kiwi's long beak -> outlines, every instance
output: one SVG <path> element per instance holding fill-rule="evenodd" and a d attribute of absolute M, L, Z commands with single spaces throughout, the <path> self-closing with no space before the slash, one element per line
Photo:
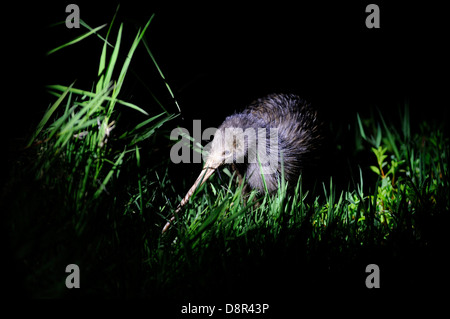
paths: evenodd
<path fill-rule="evenodd" d="M 194 193 L 196 189 L 202 185 L 211 176 L 220 165 L 211 160 L 208 160 L 205 165 L 200 174 L 196 180 L 183 199 L 182 199 L 175 212 L 175 214 L 179 212 L 183 206 L 187 203 Z M 175 219 L 175 215 L 167 222 L 162 231 L 162 233 L 165 233 L 170 226 L 171 224 Z"/>
<path fill-rule="evenodd" d="M 205 165 L 205 166 L 198 177 L 193 185 L 182 200 L 179 205 L 176 212 L 177 212 L 188 202 L 190 198 L 198 187 L 200 187 L 204 182 L 208 180 L 211 175 L 213 174 L 217 167 L 215 168 Z"/>

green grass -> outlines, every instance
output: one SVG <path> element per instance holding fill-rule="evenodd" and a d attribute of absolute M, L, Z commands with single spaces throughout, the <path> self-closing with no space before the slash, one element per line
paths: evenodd
<path fill-rule="evenodd" d="M 21 270 L 23 292 L 34 297 L 104 296 L 109 297 L 153 297 L 186 300 L 187 296 L 207 297 L 216 291 L 242 296 L 248 292 L 276 294 L 287 282 L 304 285 L 331 284 L 336 273 L 348 275 L 370 256 L 386 263 L 397 260 L 408 249 L 440 245 L 441 236 L 436 235 L 448 219 L 449 205 L 449 142 L 441 129 L 422 123 L 418 132 L 412 131 L 407 106 L 397 122 L 388 123 L 381 114 L 369 118 L 355 117 L 352 150 L 370 159 L 368 167 L 359 167 L 344 186 L 330 178 L 314 188 L 306 189 L 301 180 L 289 190 L 283 181 L 274 196 L 256 194 L 255 190 L 244 197 L 231 172 L 224 167 L 221 181 L 217 176 L 199 188 L 167 234 L 161 236 L 161 230 L 192 183 L 191 176 L 185 176 L 185 189 L 176 189 L 170 176 L 169 151 L 154 155 L 161 144 L 169 144 L 165 127 L 178 113 L 169 114 L 168 109 L 179 109 L 179 105 L 152 110 L 127 102 L 121 91 L 137 48 L 145 50 L 173 99 L 173 93 L 146 42 L 145 34 L 154 16 L 138 31 L 130 48 L 122 48 L 123 23 L 117 28 L 113 21 L 104 36 L 96 33 L 107 29 L 86 27 L 88 32 L 76 39 L 49 52 L 50 56 L 75 48 L 78 41 L 95 34 L 104 44 L 99 59 L 98 78 L 89 89 L 77 87 L 77 83 L 47 85 L 48 92 L 55 98 L 28 141 L 27 147 L 11 172 L 11 178 L 2 195 L 3 207 L 7 208 L 8 235 L 15 262 Z M 65 289 L 65 265 L 77 263 L 82 271 L 81 289 L 76 292 Z M 131 127 L 127 124 L 125 109 L 131 110 L 140 120 Z"/>

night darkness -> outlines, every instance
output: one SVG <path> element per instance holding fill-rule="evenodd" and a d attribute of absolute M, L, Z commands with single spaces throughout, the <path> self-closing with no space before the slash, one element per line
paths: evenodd
<path fill-rule="evenodd" d="M 446 86 L 445 76 L 448 65 L 444 59 L 448 52 L 445 42 L 444 19 L 440 18 L 439 8 L 431 5 L 424 6 L 379 2 L 381 29 L 367 29 L 365 25 L 365 0 L 347 4 L 333 3 L 301 4 L 286 6 L 270 4 L 247 6 L 226 5 L 205 7 L 199 6 L 194 7 L 127 3 L 121 4 L 119 17 L 134 27 L 143 25 L 154 12 L 156 16 L 149 31 L 149 42 L 156 59 L 173 89 L 182 110 L 186 128 L 192 125 L 191 119 L 201 119 L 211 126 L 218 126 L 224 117 L 259 97 L 272 92 L 291 92 L 299 95 L 323 111 L 329 119 L 353 121 L 356 112 L 363 112 L 372 106 L 388 110 L 408 102 L 418 118 L 442 116 L 443 98 Z M 66 18 L 65 3 L 33 5 L 26 10 L 16 7 L 10 11 L 36 26 L 29 29 L 27 22 L 15 27 L 6 35 L 12 45 L 8 51 L 13 59 L 25 51 L 27 59 L 15 60 L 10 84 L 20 82 L 26 75 L 28 88 L 34 91 L 24 109 L 15 108 L 9 111 L 24 118 L 23 125 L 12 127 L 20 132 L 35 124 L 44 106 L 39 106 L 35 97 L 46 98 L 44 85 L 64 79 L 66 83 L 75 79 L 82 81 L 90 77 L 81 75 L 96 69 L 97 57 L 83 56 L 79 51 L 73 56 L 45 58 L 45 52 L 66 40 L 73 38 L 74 30 L 63 30 L 56 33 L 46 26 Z M 81 18 L 93 26 L 109 23 L 117 5 L 111 3 L 94 4 L 79 2 Z M 130 88 L 130 98 L 142 103 L 139 94 Z M 147 81 L 158 80 L 157 75 L 139 75 Z M 164 99 L 167 94 L 163 86 L 159 98 Z M 152 65 L 142 61 L 150 73 Z"/>
<path fill-rule="evenodd" d="M 138 27 L 144 26 L 152 14 L 156 14 L 146 34 L 149 45 L 181 108 L 181 116 L 167 124 L 166 130 L 179 126 L 192 130 L 192 120 L 202 119 L 202 129 L 219 126 L 225 117 L 241 109 L 255 99 L 271 93 L 294 93 L 308 101 L 320 111 L 325 122 L 334 127 L 347 127 L 355 124 L 356 114 L 370 116 L 370 111 L 378 108 L 387 120 L 396 120 L 405 103 L 409 104 L 413 126 L 424 120 L 446 122 L 448 118 L 448 29 L 443 9 L 433 3 L 412 4 L 405 1 L 360 1 L 342 2 L 333 1 L 310 4 L 297 3 L 287 6 L 271 3 L 246 5 L 226 3 L 180 7 L 174 4 L 126 1 L 120 5 L 117 20 L 125 24 L 124 47 L 128 48 L 136 33 Z M 47 84 L 69 85 L 76 78 L 77 86 L 89 89 L 95 79 L 102 43 L 93 36 L 61 52 L 46 56 L 47 51 L 75 37 L 78 30 L 48 28 L 49 24 L 66 20 L 65 6 L 71 2 L 64 1 L 2 8 L 3 51 L 7 51 L 4 62 L 6 86 L 2 101 L 3 134 L 6 138 L 5 168 L 12 164 L 53 98 L 44 90 Z M 150 111 L 159 110 L 141 83 L 146 83 L 169 111 L 175 113 L 177 109 L 154 66 L 144 51 L 138 49 L 131 65 L 132 72 L 138 77 L 130 77 L 121 94 L 123 98 Z M 81 18 L 92 27 L 111 22 L 117 6 L 116 1 L 71 1 L 79 5 Z M 381 29 L 366 29 L 366 5 L 376 3 L 380 9 Z M 188 171 L 193 177 L 199 172 L 201 164 L 184 164 L 173 169 L 178 175 Z M 1 179 L 8 176 L 8 168 L 2 171 Z"/>

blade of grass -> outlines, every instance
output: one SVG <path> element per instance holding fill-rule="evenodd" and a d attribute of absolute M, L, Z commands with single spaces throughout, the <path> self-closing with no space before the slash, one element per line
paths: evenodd
<path fill-rule="evenodd" d="M 380 118 L 386 131 L 387 137 L 392 148 L 394 152 L 397 159 L 398 160 L 400 160 L 401 159 L 399 150 L 398 149 L 396 145 L 396 136 L 394 136 L 394 135 L 387 125 L 382 115 L 380 110 L 378 110 Z"/>
<path fill-rule="evenodd" d="M 405 103 L 404 109 L 404 113 L 402 117 L 402 129 L 404 137 L 404 142 L 408 143 L 410 140 L 411 133 L 410 132 L 410 122 L 409 107 L 408 103 Z"/>
<path fill-rule="evenodd" d="M 143 31 L 139 30 L 126 58 L 121 70 L 117 83 L 117 84 L 112 96 L 113 98 L 110 108 L 112 109 L 114 105 L 114 100 L 118 95 L 119 94 L 126 75 L 132 58 L 137 47 L 144 35 L 148 27 L 153 19 L 155 15 L 154 13 L 150 18 L 149 20 L 142 30 Z M 121 24 L 121 28 L 122 30 L 122 26 Z"/>
<path fill-rule="evenodd" d="M 122 162 L 124 156 L 126 152 L 126 148 L 120 155 L 118 159 L 116 161 L 111 169 L 106 176 L 99 188 L 95 193 L 93 197 L 95 199 L 97 199 L 100 195 L 102 192 L 102 191 L 106 189 L 106 185 L 109 181 L 111 178 L 113 174 L 120 166 Z"/>
<path fill-rule="evenodd" d="M 97 83 L 96 90 L 98 94 L 104 86 L 105 79 L 104 81 L 105 74 L 104 73 L 106 65 L 106 57 L 107 45 L 108 45 L 114 48 L 107 40 L 111 31 L 114 22 L 118 12 L 120 5 L 120 3 L 117 7 L 116 11 L 110 24 L 106 37 L 106 39 L 104 39 L 104 43 L 100 60 L 98 74 L 99 79 Z M 90 27 L 86 25 L 87 29 L 88 28 Z"/>
<path fill-rule="evenodd" d="M 179 115 L 180 114 L 173 114 L 171 115 L 166 117 L 162 119 L 151 127 L 144 133 L 139 134 L 134 137 L 131 143 L 131 145 L 133 145 L 146 139 L 153 135 L 155 131 L 159 128 L 165 123 L 173 119 Z"/>
<path fill-rule="evenodd" d="M 160 76 L 164 82 L 169 93 L 174 101 L 176 106 L 177 106 L 179 112 L 181 112 L 180 106 L 179 105 L 165 77 L 151 51 L 145 39 L 144 39 L 143 43 L 150 57 L 158 71 L 160 75 Z"/>
<path fill-rule="evenodd" d="M 138 186 L 140 206 L 140 213 L 142 217 L 143 215 L 143 205 L 144 207 L 143 200 L 143 194 L 141 176 L 140 172 L 139 170 L 137 176 L 138 182 Z M 139 148 L 136 144 L 135 151 L 136 149 L 136 157 L 137 165 L 138 169 L 140 169 L 140 155 Z"/>
<path fill-rule="evenodd" d="M 121 41 L 123 26 L 123 24 L 121 24 L 117 35 L 116 42 L 112 55 L 111 55 L 107 69 L 104 80 L 103 87 L 103 89 L 105 85 L 109 85 L 110 82 L 111 84 L 112 74 L 118 57 Z"/>
<path fill-rule="evenodd" d="M 79 36 L 72 40 L 56 48 L 51 50 L 46 53 L 47 56 L 56 52 L 66 47 L 74 44 L 77 43 L 100 30 L 107 25 L 105 24 L 103 25 L 91 30 L 88 32 L 84 34 Z"/>
<path fill-rule="evenodd" d="M 118 99 L 116 99 L 116 102 L 124 106 L 131 108 L 144 114 L 148 116 L 149 115 L 146 111 L 134 104 Z M 70 88 L 70 92 L 84 96 L 95 98 L 96 94 L 96 93 L 84 90 L 74 88 Z M 51 89 L 64 92 L 67 88 L 66 86 L 60 85 L 46 85 L 47 89 Z M 107 96 L 104 100 L 110 101 L 108 102 L 112 101 L 112 98 Z"/>
<path fill-rule="evenodd" d="M 362 138 L 367 141 L 367 140 L 364 129 L 362 123 L 361 119 L 360 118 L 359 113 L 357 113 L 357 120 L 360 132 Z"/>
<path fill-rule="evenodd" d="M 84 20 L 80 19 L 80 24 L 84 27 L 88 29 L 90 31 L 94 31 L 94 32 L 101 40 L 105 42 L 105 44 L 111 46 L 109 47 L 113 47 L 113 45 L 108 42 L 107 39 L 108 38 L 103 38 L 100 34 L 96 33 L 93 28 L 88 25 Z M 114 15 L 113 22 L 115 17 Z"/>

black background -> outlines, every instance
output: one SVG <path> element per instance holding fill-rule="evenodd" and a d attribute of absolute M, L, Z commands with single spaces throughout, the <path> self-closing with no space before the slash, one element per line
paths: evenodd
<path fill-rule="evenodd" d="M 144 26 L 152 14 L 157 13 L 147 33 L 148 42 L 182 109 L 184 122 L 176 123 L 187 128 L 192 128 L 192 119 L 202 119 L 207 126 L 218 126 L 225 116 L 266 94 L 277 92 L 294 92 L 311 102 L 332 120 L 354 122 L 356 112 L 364 113 L 371 105 L 385 111 L 383 116 L 397 116 L 396 109 L 408 101 L 416 119 L 439 118 L 447 114 L 445 96 L 448 80 L 448 54 L 446 25 L 443 9 L 432 3 L 422 4 L 379 1 L 381 29 L 368 29 L 365 25 L 367 1 L 335 2 L 294 3 L 288 6 L 274 3 L 254 4 L 217 4 L 190 6 L 148 1 L 144 3 L 128 1 L 121 4 L 117 21 L 125 21 L 124 33 L 130 44 L 138 27 Z M 3 28 L 5 35 L 6 66 L 13 68 L 8 77 L 8 96 L 14 97 L 14 103 L 5 107 L 13 119 L 9 133 L 23 135 L 24 130 L 36 125 L 48 104 L 44 84 L 57 84 L 67 85 L 77 78 L 77 85 L 89 89 L 95 79 L 102 43 L 93 36 L 70 48 L 46 57 L 45 52 L 79 35 L 81 30 L 47 27 L 52 23 L 64 21 L 66 1 L 13 7 L 2 12 L 9 22 Z M 131 65 L 170 111 L 176 109 L 149 58 L 141 47 Z M 81 18 L 92 27 L 110 22 L 117 6 L 116 2 L 78 1 Z M 132 82 L 123 98 L 148 109 L 151 98 L 135 89 Z M 122 50 L 129 50 L 125 39 Z"/>
<path fill-rule="evenodd" d="M 223 2 L 194 6 L 180 6 L 174 3 L 136 2 L 127 1 L 121 5 L 117 21 L 125 21 L 123 49 L 127 51 L 139 27 L 145 25 L 152 14 L 157 13 L 147 32 L 150 47 L 182 109 L 182 117 L 168 125 L 179 125 L 192 130 L 192 119 L 202 119 L 202 128 L 220 125 L 225 116 L 246 105 L 254 99 L 273 92 L 292 92 L 298 94 L 320 109 L 327 120 L 340 125 L 354 124 L 357 112 L 367 115 L 370 107 L 379 107 L 385 117 L 398 118 L 398 110 L 406 101 L 410 105 L 413 121 L 448 119 L 448 32 L 444 9 L 431 1 L 419 4 L 403 1 L 371 1 L 293 3 L 288 6 L 270 2 L 248 4 Z M 50 24 L 66 20 L 65 6 L 70 2 L 61 1 L 53 3 L 15 4 L 2 7 L 2 44 L 5 86 L 2 96 L 2 128 L 6 137 L 8 158 L 13 158 L 42 116 L 52 99 L 45 91 L 45 84 L 70 85 L 76 78 L 78 87 L 89 89 L 96 79 L 96 72 L 102 44 L 97 38 L 91 37 L 61 52 L 46 56 L 47 51 L 79 35 L 81 31 L 62 28 L 48 28 Z M 139 48 L 131 66 L 171 112 L 176 112 L 176 108 L 154 67 L 143 49 Z M 110 22 L 117 7 L 117 2 L 77 1 L 82 19 L 92 27 Z M 136 80 L 132 79 L 124 89 L 122 98 L 146 109 L 151 113 L 155 107 L 149 95 Z M 366 7 L 371 2 L 379 4 L 381 15 L 381 29 L 366 29 Z"/>

